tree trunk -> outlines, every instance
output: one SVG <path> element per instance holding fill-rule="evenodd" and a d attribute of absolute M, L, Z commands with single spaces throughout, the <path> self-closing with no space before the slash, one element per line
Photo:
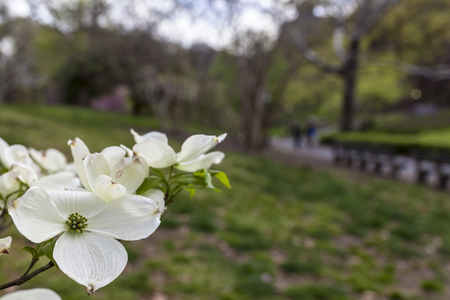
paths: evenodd
<path fill-rule="evenodd" d="M 260 88 L 252 93 L 247 100 L 244 100 L 242 118 L 243 125 L 244 143 L 244 148 L 251 150 L 258 150 L 264 146 L 263 126 L 264 104 L 264 90 Z"/>
<path fill-rule="evenodd" d="M 341 122 L 340 127 L 341 131 L 345 132 L 353 130 L 354 117 L 355 95 L 356 83 L 356 78 L 358 66 L 359 45 L 359 41 L 360 40 L 356 39 L 351 42 L 351 48 L 347 59 L 343 68 L 343 70 L 340 74 L 344 82 L 344 90 L 342 107 L 341 116 Z"/>

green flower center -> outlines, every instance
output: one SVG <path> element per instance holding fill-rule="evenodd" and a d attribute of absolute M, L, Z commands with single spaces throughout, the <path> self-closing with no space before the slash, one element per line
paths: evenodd
<path fill-rule="evenodd" d="M 83 231 L 87 226 L 87 218 L 86 218 L 81 215 L 77 213 L 74 213 L 70 214 L 66 223 L 68 225 L 69 229 L 69 231 L 76 233 L 82 233 Z"/>

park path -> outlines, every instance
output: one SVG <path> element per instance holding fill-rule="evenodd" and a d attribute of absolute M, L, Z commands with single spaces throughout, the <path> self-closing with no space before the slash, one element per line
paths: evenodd
<path fill-rule="evenodd" d="M 302 144 L 301 147 L 295 148 L 293 142 L 292 138 L 284 137 L 273 137 L 270 142 L 271 150 L 287 157 L 287 160 L 293 163 L 298 163 L 321 167 L 340 167 L 335 165 L 333 161 L 334 157 L 332 148 L 328 146 L 319 144 L 309 145 Z M 400 171 L 395 179 L 410 182 L 415 182 L 416 174 L 416 163 L 411 157 L 404 157 L 405 162 L 405 167 Z M 341 168 L 346 168 L 358 172 L 362 172 L 379 176 L 379 174 L 375 174 L 369 170 L 370 171 L 360 171 L 353 167 L 347 167 L 341 166 Z M 434 185 L 436 180 L 435 176 L 430 176 L 428 184 L 430 186 Z M 389 177 L 385 171 L 381 176 L 385 177 Z"/>

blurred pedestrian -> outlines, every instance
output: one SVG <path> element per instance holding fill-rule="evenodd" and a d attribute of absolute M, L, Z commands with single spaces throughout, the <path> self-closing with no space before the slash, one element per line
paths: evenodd
<path fill-rule="evenodd" d="M 313 122 L 309 122 L 307 126 L 307 133 L 306 135 L 307 139 L 307 143 L 309 146 L 313 146 L 315 143 L 317 136 L 317 129 Z"/>
<path fill-rule="evenodd" d="M 297 123 L 293 123 L 291 126 L 291 134 L 293 138 L 293 144 L 294 148 L 299 148 L 301 147 L 302 131 L 300 125 Z"/>

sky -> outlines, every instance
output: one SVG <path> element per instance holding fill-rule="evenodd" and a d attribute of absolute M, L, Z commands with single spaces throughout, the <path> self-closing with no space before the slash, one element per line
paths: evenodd
<path fill-rule="evenodd" d="M 146 21 L 153 19 L 151 11 L 155 9 L 168 17 L 157 23 L 156 33 L 169 40 L 187 46 L 197 43 L 205 43 L 216 49 L 224 48 L 229 45 L 236 33 L 235 29 L 242 30 L 251 29 L 257 31 L 265 31 L 270 36 L 277 36 L 277 21 L 283 20 L 295 18 L 295 12 L 294 8 L 288 9 L 272 0 L 241 0 L 244 4 L 241 8 L 239 13 L 230 17 L 224 0 L 178 0 L 189 9 L 189 14 L 186 9 L 174 10 L 173 2 L 169 0 L 162 1 L 142 0 L 133 0 L 123 1 L 107 0 L 113 7 L 112 14 L 113 18 L 127 24 L 127 17 L 124 17 L 124 11 L 132 12 L 136 18 Z M 12 14 L 18 16 L 28 16 L 30 12 L 26 0 L 16 0 L 7 2 Z M 276 13 L 278 20 L 275 20 L 271 13 Z M 44 19 L 46 14 L 41 12 Z"/>

